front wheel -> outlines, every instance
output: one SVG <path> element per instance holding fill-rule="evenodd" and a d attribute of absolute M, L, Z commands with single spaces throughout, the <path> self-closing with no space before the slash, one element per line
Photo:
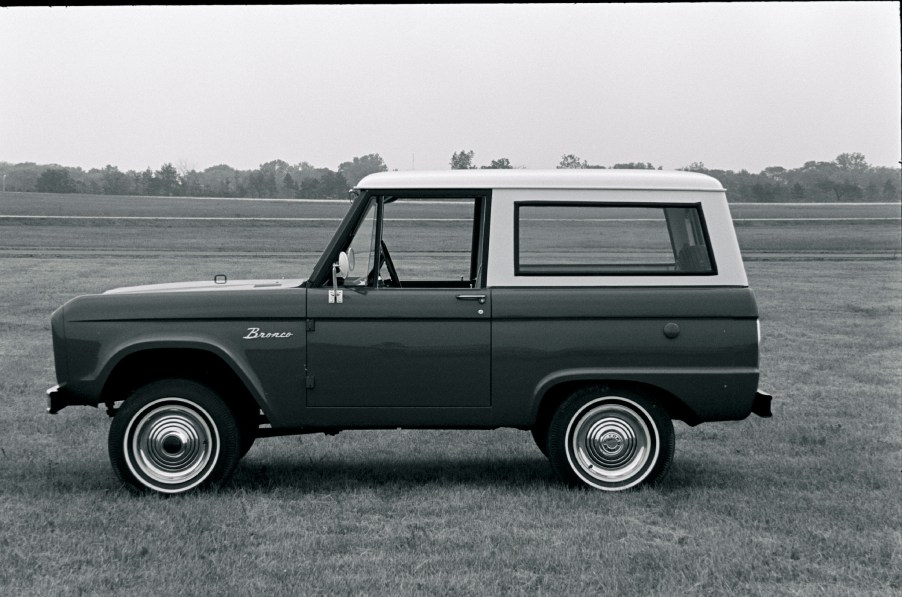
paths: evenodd
<path fill-rule="evenodd" d="M 231 411 L 214 391 L 196 382 L 185 380 L 164 380 L 145 385 L 127 398 L 114 417 L 109 434 L 109 456 L 114 469 L 121 480 L 138 489 L 167 494 L 183 493 L 196 488 L 212 486 L 228 478 L 238 462 L 242 445 L 239 428 Z"/>
<path fill-rule="evenodd" d="M 547 444 L 548 436 L 548 424 L 544 421 L 537 421 L 535 425 L 530 429 L 532 437 L 536 445 L 545 457 L 549 456 Z"/>
<path fill-rule="evenodd" d="M 674 434 L 672 422 L 662 408 L 644 396 L 629 391 L 598 386 L 578 390 L 562 404 L 552 418 L 547 443 L 551 465 L 558 477 L 568 484 L 610 491 L 619 491 L 645 484 L 653 484 L 667 472 L 672 461 L 674 449 Z"/>

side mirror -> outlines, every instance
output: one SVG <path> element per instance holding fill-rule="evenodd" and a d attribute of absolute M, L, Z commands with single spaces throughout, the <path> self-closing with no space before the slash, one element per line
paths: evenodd
<path fill-rule="evenodd" d="M 338 277 L 345 278 L 351 270 L 351 266 L 348 254 L 343 251 L 339 253 L 337 264 L 336 262 L 335 266 L 335 270 Z"/>
<path fill-rule="evenodd" d="M 352 264 L 347 253 L 343 251 L 339 253 L 337 262 L 332 265 L 332 288 L 329 292 L 328 302 L 331 304 L 339 304 L 343 303 L 343 290 L 339 290 L 337 278 L 345 278 L 352 268 Z"/>

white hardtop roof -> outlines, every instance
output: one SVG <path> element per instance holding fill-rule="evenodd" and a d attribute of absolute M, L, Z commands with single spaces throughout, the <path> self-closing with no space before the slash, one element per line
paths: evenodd
<path fill-rule="evenodd" d="M 474 170 L 416 171 L 399 171 L 378 173 L 367 176 L 358 183 L 357 188 L 364 189 L 511 189 L 515 188 L 534 189 L 552 188 L 557 189 L 629 189 L 706 191 L 724 191 L 723 187 L 716 179 L 700 173 L 676 171 L 609 169 L 566 169 L 544 170 L 509 169 L 482 169 Z"/>

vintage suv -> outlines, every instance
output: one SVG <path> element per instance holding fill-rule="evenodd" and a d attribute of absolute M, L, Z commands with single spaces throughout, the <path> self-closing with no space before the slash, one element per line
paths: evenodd
<path fill-rule="evenodd" d="M 362 429 L 489 429 L 508 427 L 529 430 L 562 482 L 604 490 L 622 490 L 659 480 L 671 465 L 674 447 L 673 419 L 691 424 L 770 415 L 771 397 L 759 390 L 759 329 L 756 302 L 748 284 L 723 187 L 711 177 L 687 172 L 487 170 L 379 173 L 362 179 L 341 225 L 306 280 L 231 281 L 220 275 L 211 281 L 131 287 L 73 299 L 51 315 L 57 386 L 48 390 L 51 415 L 70 405 L 104 405 L 112 419 L 108 447 L 113 468 L 123 481 L 139 489 L 171 494 L 222 483 L 258 437 Z"/>

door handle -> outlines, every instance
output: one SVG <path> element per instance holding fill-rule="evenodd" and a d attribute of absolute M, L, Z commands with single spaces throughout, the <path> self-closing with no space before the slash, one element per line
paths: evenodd
<path fill-rule="evenodd" d="M 486 303 L 486 295 L 482 294 L 462 294 L 455 297 L 459 300 L 472 301 L 478 301 L 480 305 Z"/>

